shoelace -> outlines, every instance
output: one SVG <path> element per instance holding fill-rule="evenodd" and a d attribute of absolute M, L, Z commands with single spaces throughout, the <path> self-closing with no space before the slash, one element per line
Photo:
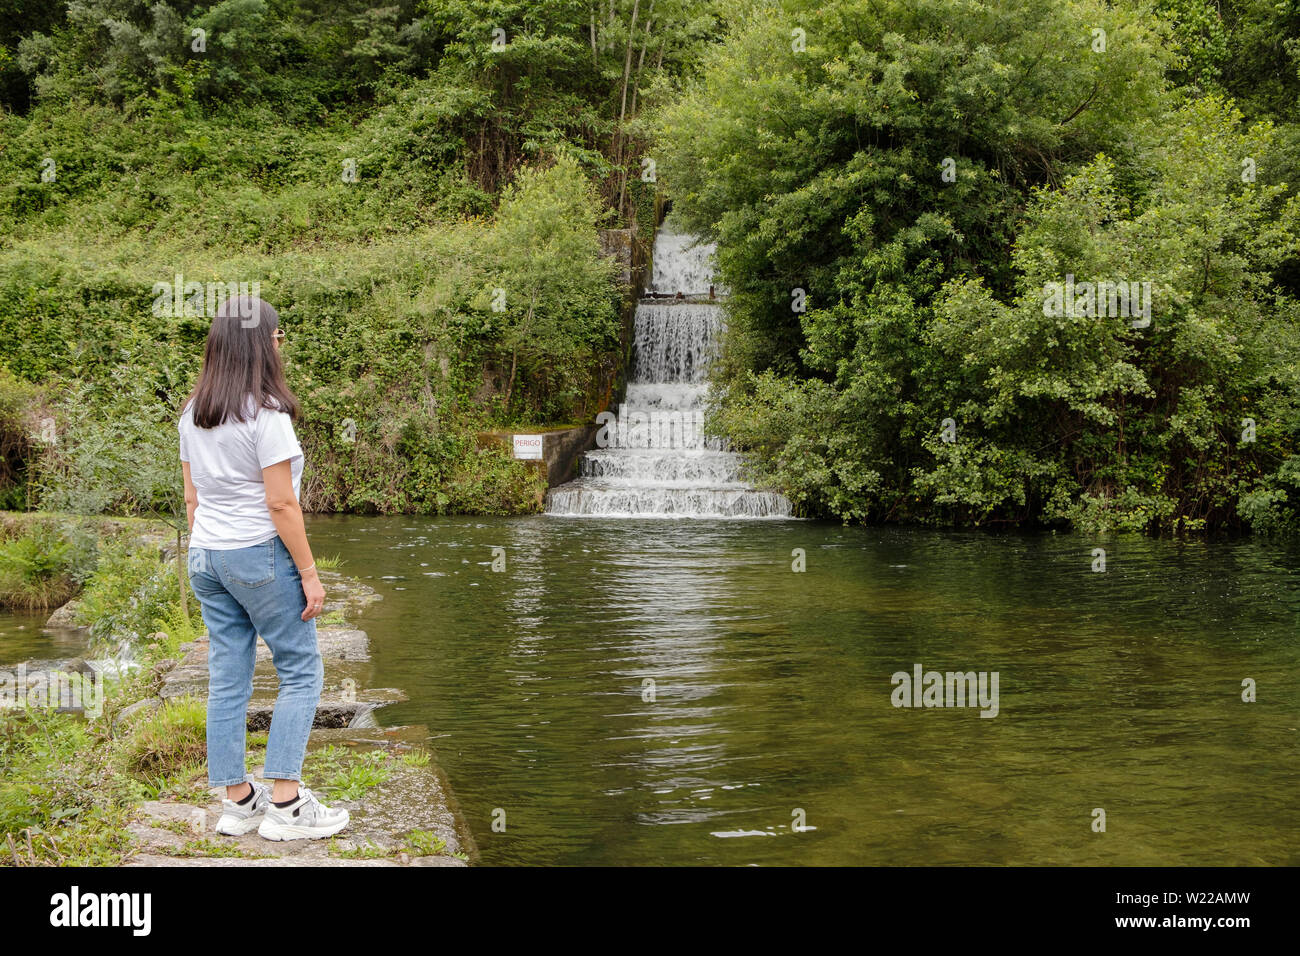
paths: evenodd
<path fill-rule="evenodd" d="M 312 818 L 322 815 L 325 809 L 313 793 L 307 788 L 301 785 L 299 786 L 299 795 L 303 802 L 300 806 L 300 816 Z"/>

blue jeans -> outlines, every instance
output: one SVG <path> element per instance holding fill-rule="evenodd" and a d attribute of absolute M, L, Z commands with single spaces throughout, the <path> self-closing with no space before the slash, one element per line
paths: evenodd
<path fill-rule="evenodd" d="M 301 615 L 306 606 L 299 571 L 279 536 L 261 544 L 234 550 L 189 549 L 190 584 L 198 599 L 209 635 L 209 693 L 207 705 L 207 751 L 210 786 L 235 785 L 245 781 L 246 709 L 252 694 L 257 635 L 269 646 L 280 683 L 269 734 L 264 776 L 268 778 L 298 780 L 323 683 L 323 665 L 316 640 L 316 620 L 302 622 Z"/>

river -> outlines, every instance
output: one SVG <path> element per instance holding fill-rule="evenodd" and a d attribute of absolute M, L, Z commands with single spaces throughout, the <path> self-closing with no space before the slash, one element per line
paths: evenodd
<path fill-rule="evenodd" d="M 402 687 L 411 700 L 379 712 L 383 723 L 428 725 L 435 756 L 448 775 L 487 864 L 1300 864 L 1300 661 L 1296 545 L 1246 540 L 1217 542 L 852 528 L 820 522 L 536 518 L 515 519 L 314 517 L 309 527 L 317 555 L 341 554 L 344 572 L 365 579 L 384 596 L 359 619 L 373 640 L 375 685 Z M 891 674 L 924 670 L 998 673 L 998 714 L 987 720 L 978 707 L 895 708 Z M 1242 701 L 1244 678 L 1256 682 L 1258 700 Z M 1097 546 L 1107 549 L 1106 571 L 1092 571 Z M 1106 832 L 1093 831 L 1096 809 L 1105 810 Z M 791 570 L 802 548 L 806 571 Z"/>

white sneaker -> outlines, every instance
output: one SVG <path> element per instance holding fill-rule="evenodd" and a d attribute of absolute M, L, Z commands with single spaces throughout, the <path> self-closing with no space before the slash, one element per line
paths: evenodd
<path fill-rule="evenodd" d="M 350 817 L 346 810 L 330 808 L 322 804 L 309 789 L 300 785 L 298 797 L 290 806 L 280 808 L 269 802 L 258 832 L 263 838 L 274 841 L 284 841 L 302 839 L 320 839 L 334 835 L 349 823 Z"/>
<path fill-rule="evenodd" d="M 270 804 L 271 790 L 266 785 L 258 783 L 250 775 L 245 778 L 253 787 L 253 799 L 243 805 L 229 799 L 222 799 L 222 813 L 216 827 L 217 832 L 226 835 L 237 836 L 246 834 L 259 827 Z"/>

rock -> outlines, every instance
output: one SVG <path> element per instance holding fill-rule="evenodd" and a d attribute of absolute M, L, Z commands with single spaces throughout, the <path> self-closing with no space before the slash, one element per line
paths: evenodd
<path fill-rule="evenodd" d="M 48 619 L 45 626 L 50 628 L 73 629 L 82 629 L 85 627 L 76 622 L 76 614 L 80 604 L 77 599 L 73 599 L 55 610 Z"/>
<path fill-rule="evenodd" d="M 136 702 L 125 708 L 116 715 L 113 722 L 114 732 L 122 722 L 128 722 L 137 715 L 155 710 L 162 705 L 161 698 L 151 697 Z"/>
<path fill-rule="evenodd" d="M 354 722 L 360 720 L 360 726 L 366 727 L 376 723 L 371 715 L 375 705 L 367 702 L 331 700 L 322 697 L 318 703 L 313 723 L 313 728 L 344 728 L 352 726 Z M 264 704 L 250 703 L 247 713 L 247 727 L 249 731 L 264 731 L 269 729 L 274 711 L 274 702 Z"/>
<path fill-rule="evenodd" d="M 253 833 L 235 839 L 216 834 L 211 828 L 220 815 L 224 788 L 213 788 L 206 804 L 150 802 L 140 806 L 140 817 L 126 827 L 134 845 L 127 866 L 265 867 L 302 865 L 344 867 L 436 866 L 461 867 L 478 856 L 473 840 L 444 777 L 434 763 L 389 759 L 385 777 L 356 801 L 330 801 L 350 810 L 353 822 L 337 840 L 269 843 Z M 427 727 L 380 727 L 374 715 L 375 708 L 407 698 L 399 688 L 369 687 L 369 641 L 364 631 L 342 624 L 319 625 L 316 635 L 327 678 L 313 723 L 310 748 L 332 745 L 360 751 L 382 749 L 399 752 L 426 745 L 431 736 Z M 130 721 L 180 694 L 207 697 L 209 640 L 204 636 L 180 647 L 181 660 L 156 664 L 158 696 L 124 708 L 114 722 Z M 269 650 L 260 638 L 256 643 L 252 699 L 246 712 L 248 730 L 268 729 L 280 685 Z M 402 841 L 415 830 L 430 832 L 446 845 L 442 853 L 425 857 Z M 339 590 L 347 607 L 355 607 L 377 598 L 372 589 L 353 584 Z M 376 847 L 386 855 L 373 856 Z M 265 768 L 253 768 L 255 777 Z"/>
<path fill-rule="evenodd" d="M 137 818 L 126 827 L 135 849 L 125 866 L 246 867 L 313 866 L 354 868 L 407 866 L 466 867 L 466 862 L 450 854 L 458 852 L 471 857 L 477 854 L 471 843 L 461 840 L 456 819 L 446 805 L 440 778 L 428 768 L 411 768 L 399 764 L 385 781 L 372 789 L 362 801 L 330 800 L 330 804 L 348 809 L 354 820 L 337 839 L 267 842 L 253 832 L 236 838 L 217 834 L 213 828 L 220 815 L 224 788 L 211 788 L 207 804 L 149 801 L 138 807 Z M 414 829 L 430 830 L 446 842 L 444 855 L 416 856 L 398 846 L 406 833 Z M 343 856 L 336 852 L 361 847 L 391 847 L 393 855 L 375 858 Z M 263 767 L 252 767 L 253 776 L 261 778 Z M 222 852 L 210 854 L 214 845 Z"/>

